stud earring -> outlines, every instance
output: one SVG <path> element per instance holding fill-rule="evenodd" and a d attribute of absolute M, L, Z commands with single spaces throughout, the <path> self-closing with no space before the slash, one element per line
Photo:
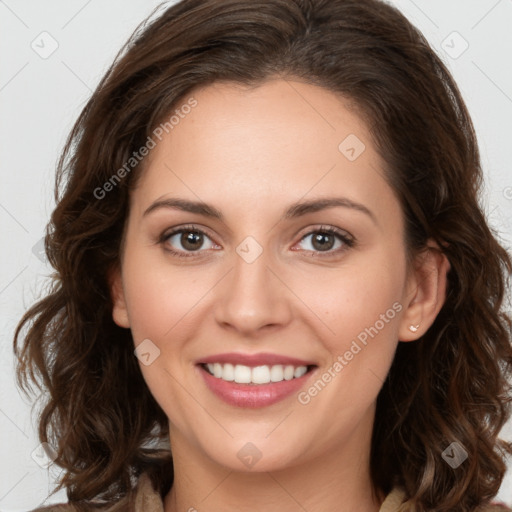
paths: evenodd
<path fill-rule="evenodd" d="M 409 327 L 410 331 L 414 332 L 413 333 L 417 332 L 418 328 L 419 328 L 419 324 L 415 326 L 414 325 L 410 325 Z"/>

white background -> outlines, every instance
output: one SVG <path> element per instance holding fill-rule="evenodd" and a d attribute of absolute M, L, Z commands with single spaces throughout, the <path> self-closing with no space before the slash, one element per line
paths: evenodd
<path fill-rule="evenodd" d="M 30 405 L 16 388 L 13 376 L 12 336 L 15 324 L 40 291 L 51 268 L 37 257 L 37 248 L 53 206 L 53 185 L 55 164 L 66 137 L 81 109 L 117 52 L 133 30 L 159 2 L 137 0 L 56 0 L 41 2 L 34 0 L 0 0 L 0 145 L 1 151 L 0 234 L 3 248 L 0 269 L 0 488 L 0 511 L 26 511 L 42 504 L 54 486 L 56 468 L 42 469 L 30 456 L 39 444 L 35 429 L 35 412 L 31 414 Z M 452 72 L 466 101 L 477 131 L 486 179 L 486 189 L 482 200 L 489 219 L 508 248 L 512 239 L 512 30 L 512 0 L 395 0 L 394 2 L 424 34 Z M 508 473 L 499 495 L 502 500 L 512 503 L 512 472 Z M 31 45 L 41 53 L 50 50 L 53 43 L 59 46 L 48 58 L 42 58 Z M 66 501 L 65 492 L 61 491 L 46 502 Z M 510 425 L 502 434 L 508 439 L 512 438 Z M 51 36 L 39 35 L 46 30 Z"/>

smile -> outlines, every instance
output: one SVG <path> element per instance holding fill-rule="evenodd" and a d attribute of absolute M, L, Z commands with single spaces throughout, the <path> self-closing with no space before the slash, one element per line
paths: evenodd
<path fill-rule="evenodd" d="M 235 365 L 228 363 L 224 364 L 218 363 L 209 363 L 204 365 L 205 369 L 213 376 L 228 382 L 233 382 L 241 384 L 254 384 L 256 385 L 267 384 L 271 382 L 280 382 L 284 380 L 288 381 L 293 379 L 302 377 L 308 370 L 308 366 L 278 365 L 264 365 L 252 367 L 239 364 Z"/>
<path fill-rule="evenodd" d="M 262 408 L 279 402 L 297 393 L 304 387 L 306 382 L 316 371 L 318 367 L 314 365 L 303 366 L 281 365 L 249 367 L 244 365 L 227 363 L 223 364 L 217 363 L 209 363 L 196 365 L 209 391 L 225 403 L 239 408 Z"/>

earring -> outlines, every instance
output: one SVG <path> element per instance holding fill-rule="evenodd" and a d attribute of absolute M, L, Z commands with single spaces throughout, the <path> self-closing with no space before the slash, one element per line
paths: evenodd
<path fill-rule="evenodd" d="M 415 326 L 414 325 L 410 325 L 409 327 L 410 331 L 414 332 L 413 333 L 417 332 L 418 328 L 419 328 L 419 324 Z"/>

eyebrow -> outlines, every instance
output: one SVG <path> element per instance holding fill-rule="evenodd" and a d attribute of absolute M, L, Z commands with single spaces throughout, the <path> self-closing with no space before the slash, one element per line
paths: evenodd
<path fill-rule="evenodd" d="M 376 215 L 362 204 L 343 197 L 330 197 L 313 200 L 293 203 L 287 209 L 280 220 L 287 220 L 297 218 L 312 213 L 326 209 L 337 207 L 342 207 L 352 209 L 363 213 L 370 217 L 376 225 L 377 223 Z M 163 208 L 180 210 L 205 216 L 224 222 L 224 216 L 217 208 L 201 201 L 194 201 L 178 198 L 168 198 L 156 200 L 143 212 L 143 217 L 156 210 Z"/>

